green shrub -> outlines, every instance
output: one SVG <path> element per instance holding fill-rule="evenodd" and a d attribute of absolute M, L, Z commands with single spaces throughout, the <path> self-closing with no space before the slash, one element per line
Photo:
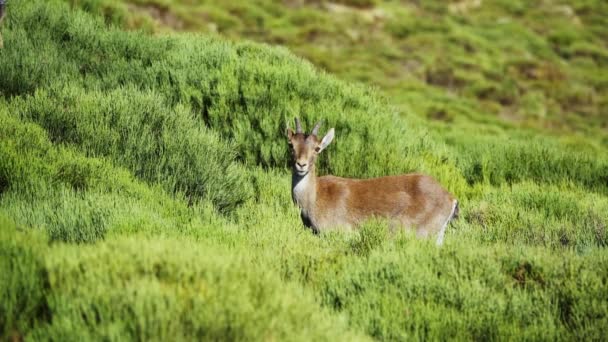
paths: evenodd
<path fill-rule="evenodd" d="M 608 203 L 603 195 L 589 194 L 567 185 L 557 186 L 541 186 L 530 183 L 522 183 L 514 186 L 504 186 L 494 190 L 488 191 L 479 198 L 469 203 L 463 213 L 463 222 L 459 222 L 454 230 L 455 234 L 475 240 L 494 243 L 499 241 L 520 245 L 524 244 L 542 246 L 558 249 L 575 249 L 581 252 L 604 246 L 608 243 L 608 214 L 607 216 Z"/>
<path fill-rule="evenodd" d="M 67 189 L 46 188 L 40 188 L 34 197 L 16 193 L 9 193 L 5 195 L 0 203 L 4 204 L 2 210 L 5 214 L 10 214 L 16 221 L 25 226 L 45 230 L 48 234 L 51 241 L 60 241 L 78 243 L 90 243 L 104 238 L 108 228 L 108 222 L 110 215 L 110 208 L 97 196 L 86 193 L 77 193 Z"/>
<path fill-rule="evenodd" d="M 363 224 L 358 230 L 358 237 L 352 240 L 351 245 L 351 249 L 355 254 L 368 257 L 371 251 L 381 246 L 387 236 L 386 222 L 379 220 L 371 220 Z"/>
<path fill-rule="evenodd" d="M 0 214 L 0 337 L 4 340 L 19 339 L 36 324 L 45 322 L 51 319 L 46 296 L 49 285 L 48 275 L 44 266 L 44 254 L 46 246 L 43 239 L 35 234 L 24 234 L 16 230 L 15 225 L 4 216 Z"/>
<path fill-rule="evenodd" d="M 607 260 L 604 252 L 576 256 L 568 252 L 556 255 L 538 250 L 495 244 L 486 248 L 471 245 L 470 241 L 456 239 L 439 249 L 429 248 L 432 243 L 407 236 L 395 241 L 396 246 L 371 254 L 369 258 L 352 259 L 316 276 L 325 304 L 341 312 L 347 312 L 353 325 L 363 327 L 372 337 L 382 340 L 410 339 L 421 340 L 456 339 L 460 340 L 508 338 L 521 339 L 562 339 L 599 338 L 606 332 L 606 295 L 604 281 Z"/>
<path fill-rule="evenodd" d="M 182 106 L 172 109 L 163 104 L 162 97 L 152 92 L 142 92 L 130 87 L 110 92 L 85 92 L 74 86 L 37 92 L 34 96 L 15 101 L 12 113 L 19 113 L 24 118 L 38 123 L 47 130 L 51 139 L 57 143 L 68 143 L 77 146 L 88 155 L 106 157 L 131 170 L 139 178 L 150 182 L 163 184 L 167 192 L 182 193 L 193 200 L 203 198 L 211 201 L 224 211 L 229 211 L 250 197 L 251 193 L 243 168 L 234 162 L 235 151 L 206 128 L 200 126 L 192 115 Z"/>
<path fill-rule="evenodd" d="M 252 264 L 242 267 L 248 260 L 215 248 L 178 239 L 123 239 L 116 241 L 109 241 L 95 246 L 55 249 L 48 259 L 50 290 L 50 308 L 53 314 L 53 321 L 39 327 L 30 336 L 36 339 L 69 339 L 76 338 L 101 339 L 190 340 L 195 339 L 228 340 L 256 340 L 275 339 L 304 340 L 365 339 L 359 335 L 348 330 L 345 322 L 332 317 L 327 310 L 320 308 L 310 296 L 295 285 L 283 282 L 273 274 Z"/>
<path fill-rule="evenodd" d="M 148 187 L 134 179 L 133 174 L 113 166 L 108 160 L 88 157 L 70 149 L 62 148 L 50 142 L 45 131 L 35 124 L 26 123 L 8 116 L 0 109 L 0 137 L 4 143 L 0 147 L 0 177 L 2 184 L 0 195 L 0 212 L 11 218 L 21 227 L 45 230 L 52 240 L 71 242 L 94 242 L 104 238 L 107 232 L 150 232 L 187 230 L 193 223 L 214 222 L 218 218 L 215 210 L 204 209 L 207 201 L 194 201 L 186 204 L 179 196 L 171 197 L 160 189 Z"/>

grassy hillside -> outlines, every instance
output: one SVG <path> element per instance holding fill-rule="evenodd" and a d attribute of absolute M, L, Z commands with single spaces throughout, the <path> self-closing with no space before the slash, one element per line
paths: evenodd
<path fill-rule="evenodd" d="M 347 80 L 361 81 L 379 87 L 391 97 L 391 103 L 408 115 L 419 115 L 438 122 L 461 126 L 469 121 L 546 131 L 556 134 L 575 133 L 600 142 L 606 147 L 606 131 L 608 127 L 605 112 L 608 99 L 608 42 L 606 38 L 608 7 L 605 1 L 449 1 L 372 1 L 368 0 L 318 1 L 284 1 L 258 0 L 242 2 L 140 0 L 128 1 L 104 0 L 72 1 L 96 13 L 104 13 L 109 20 L 129 28 L 142 28 L 150 32 L 173 30 L 202 31 L 237 40 L 244 38 L 288 46 L 298 55 L 305 57 L 316 65 Z"/>
<path fill-rule="evenodd" d="M 412 89 L 412 97 L 388 97 L 362 84 L 347 82 L 325 73 L 283 48 L 193 34 L 150 35 L 107 26 L 107 20 L 122 26 L 136 20 L 155 26 L 149 17 L 127 14 L 120 3 L 92 1 L 73 2 L 32 0 L 11 2 L 3 31 L 5 48 L 0 51 L 0 333 L 4 338 L 43 340 L 122 339 L 182 340 L 201 339 L 267 340 L 470 339 L 598 340 L 606 336 L 608 324 L 608 157 L 597 129 L 589 129 L 589 137 L 555 136 L 536 126 L 521 130 L 480 110 L 470 117 L 457 115 L 451 123 L 430 123 L 421 115 L 402 115 L 406 104 L 418 109 L 417 97 L 455 111 L 477 106 L 464 92 L 452 102 L 441 102 L 435 85 Z M 325 128 L 336 127 L 336 141 L 321 157 L 321 172 L 360 177 L 419 171 L 433 175 L 462 201 L 461 219 L 448 229 L 444 248 L 404 233 L 389 235 L 385 222 L 368 222 L 357 234 L 333 233 L 316 236 L 305 230 L 291 201 L 284 126 L 297 114 L 307 125 L 324 118 Z M 589 127 L 593 127 L 575 111 L 564 111 Z"/>

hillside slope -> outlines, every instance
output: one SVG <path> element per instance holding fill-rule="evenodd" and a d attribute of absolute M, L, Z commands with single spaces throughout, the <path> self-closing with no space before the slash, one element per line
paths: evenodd
<path fill-rule="evenodd" d="M 106 26 L 103 19 L 58 0 L 13 1 L 3 33 L 5 48 L 0 51 L 0 331 L 2 338 L 46 340 L 117 339 L 341 340 L 396 339 L 602 339 L 608 325 L 608 197 L 608 155 L 595 145 L 488 125 L 478 136 L 468 129 L 447 134 L 416 117 L 399 115 L 383 96 L 363 85 L 344 82 L 319 70 L 285 49 L 191 34 L 179 34 L 157 37 Z M 443 249 L 405 233 L 390 235 L 384 222 L 368 222 L 358 233 L 315 236 L 304 229 L 290 198 L 284 126 L 298 115 L 309 125 L 320 118 L 337 132 L 336 142 L 321 157 L 321 171 L 359 178 L 419 170 L 435 176 L 462 200 L 462 218 L 448 230 Z"/>
<path fill-rule="evenodd" d="M 150 32 L 164 32 L 168 30 L 200 31 L 238 40 L 243 38 L 288 46 L 297 54 L 343 79 L 359 81 L 379 87 L 391 97 L 391 102 L 405 115 L 417 115 L 464 129 L 476 129 L 470 123 L 516 128 L 526 128 L 553 134 L 575 134 L 578 139 L 599 142 L 606 148 L 608 123 L 605 109 L 608 102 L 608 28 L 608 4 L 604 1 L 454 1 L 361 1 L 357 0 L 329 1 L 286 1 L 256 0 L 244 2 L 137 0 L 129 1 L 107 0 L 72 1 L 97 13 L 104 13 L 107 19 L 128 28 L 142 28 Z"/>

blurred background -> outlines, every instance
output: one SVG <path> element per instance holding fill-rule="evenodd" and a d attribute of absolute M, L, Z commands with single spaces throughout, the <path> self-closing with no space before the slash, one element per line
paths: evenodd
<path fill-rule="evenodd" d="M 402 115 L 421 116 L 440 126 L 447 124 L 454 128 L 479 130 L 491 126 L 523 128 L 553 135 L 566 135 L 580 143 L 607 146 L 608 112 L 608 2 L 588 0 L 569 1 L 473 0 L 451 1 L 430 0 L 408 1 L 356 0 L 323 1 L 319 0 L 254 0 L 250 1 L 162 0 L 70 0 L 73 4 L 104 15 L 108 21 L 130 29 L 140 29 L 156 34 L 177 31 L 203 32 L 237 40 L 245 39 L 285 46 L 321 69 L 347 80 L 361 82 L 379 88 Z"/>

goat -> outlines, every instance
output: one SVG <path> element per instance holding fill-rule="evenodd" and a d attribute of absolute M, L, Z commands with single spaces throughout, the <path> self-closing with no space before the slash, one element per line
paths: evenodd
<path fill-rule="evenodd" d="M 435 180 L 431 176 L 420 174 L 409 174 L 368 179 L 355 179 L 343 178 L 330 175 L 320 177 L 316 177 L 315 164 L 318 155 L 333 141 L 335 132 L 332 127 L 320 141 L 318 137 L 320 122 L 316 124 L 310 134 L 304 134 L 300 122 L 296 117 L 296 132 L 288 127 L 286 132 L 293 158 L 292 173 L 292 199 L 300 209 L 302 222 L 316 233 L 337 227 L 353 228 L 370 217 L 380 217 L 388 219 L 392 225 L 415 229 L 417 235 L 422 238 L 437 234 L 436 245 L 443 244 L 446 227 L 458 214 L 458 201 Z"/>

